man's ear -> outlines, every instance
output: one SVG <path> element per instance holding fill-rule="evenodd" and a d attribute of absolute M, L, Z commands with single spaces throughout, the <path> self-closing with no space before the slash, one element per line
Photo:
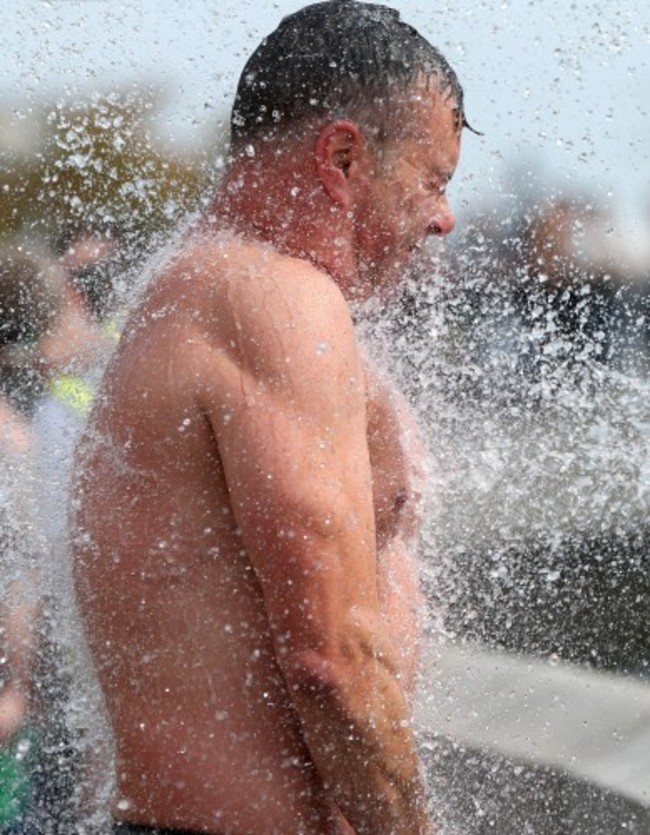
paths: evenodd
<path fill-rule="evenodd" d="M 334 202 L 344 208 L 349 205 L 351 197 L 349 185 L 350 177 L 355 175 L 355 167 L 359 162 L 363 151 L 364 141 L 362 131 L 356 123 L 346 120 L 340 120 L 326 124 L 321 130 L 316 141 L 315 154 L 316 174 L 326 191 Z"/>

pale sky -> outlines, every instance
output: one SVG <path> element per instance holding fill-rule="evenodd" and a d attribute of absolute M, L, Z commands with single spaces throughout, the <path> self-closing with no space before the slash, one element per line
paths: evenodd
<path fill-rule="evenodd" d="M 601 201 L 609 201 L 627 221 L 639 222 L 650 201 L 650 6 L 646 0 L 586 0 L 448 0 L 394 0 L 394 6 L 447 56 L 465 87 L 467 111 L 471 123 L 486 134 L 481 138 L 466 134 L 461 164 L 451 194 L 467 209 L 486 196 L 507 195 L 515 182 L 531 182 L 528 173 L 541 164 L 545 181 L 562 190 L 593 188 Z M 78 96 L 140 81 L 163 86 L 167 97 L 163 134 L 184 143 L 197 142 L 209 122 L 230 104 L 238 75 L 249 53 L 282 16 L 304 5 L 297 0 L 127 0 L 3 0 L 0 12 L 0 106 L 26 107 L 65 95 Z"/>

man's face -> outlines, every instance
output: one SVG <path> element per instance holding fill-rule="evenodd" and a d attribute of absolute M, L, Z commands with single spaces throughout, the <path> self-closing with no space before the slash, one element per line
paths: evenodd
<path fill-rule="evenodd" d="M 397 274 L 430 235 L 444 236 L 454 229 L 455 220 L 448 203 L 446 189 L 458 162 L 460 150 L 459 114 L 454 101 L 449 97 L 434 90 L 417 87 L 408 97 L 403 108 L 404 119 L 400 138 L 391 143 L 369 162 L 367 178 L 355 204 L 356 241 L 359 265 L 375 287 L 393 283 Z"/>

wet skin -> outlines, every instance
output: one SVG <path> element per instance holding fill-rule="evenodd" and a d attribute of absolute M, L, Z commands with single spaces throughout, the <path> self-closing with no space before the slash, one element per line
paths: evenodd
<path fill-rule="evenodd" d="M 115 357 L 109 367 L 78 454 L 73 515 L 75 577 L 79 603 L 115 733 L 118 787 L 114 816 L 129 821 L 206 831 L 268 835 L 274 833 L 429 832 L 418 795 L 416 754 L 406 718 L 416 662 L 418 593 L 412 549 L 417 529 L 418 483 L 415 431 L 405 408 L 362 362 L 342 284 L 306 260 L 280 254 L 270 246 L 213 231 L 194 235 L 162 271 L 129 322 Z M 412 199 L 425 235 L 424 202 L 439 204 L 418 186 Z"/>

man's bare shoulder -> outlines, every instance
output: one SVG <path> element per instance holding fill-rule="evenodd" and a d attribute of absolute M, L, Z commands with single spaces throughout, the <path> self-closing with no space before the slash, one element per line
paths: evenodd
<path fill-rule="evenodd" d="M 144 302 L 144 308 L 159 308 L 162 304 L 181 315 L 184 309 L 190 309 L 195 320 L 209 320 L 216 315 L 220 321 L 225 313 L 231 312 L 242 326 L 248 323 L 263 327 L 265 317 L 268 324 L 290 322 L 304 317 L 312 321 L 334 317 L 344 322 L 350 321 L 348 306 L 334 280 L 307 260 L 283 255 L 267 244 L 246 241 L 234 235 L 201 236 L 189 241 L 169 259 L 166 266 L 150 287 Z"/>
<path fill-rule="evenodd" d="M 217 238 L 192 240 L 169 264 L 153 285 L 140 317 L 145 326 L 144 352 L 154 352 L 152 362 L 176 369 L 175 379 L 192 388 L 191 394 L 210 414 L 239 402 L 249 402 L 294 404 L 305 413 L 319 411 L 326 416 L 333 403 L 345 402 L 347 409 L 358 403 L 365 385 L 349 306 L 335 281 L 308 261 L 283 255 L 269 246 L 246 242 L 238 238 Z M 134 346 L 139 357 L 144 351 Z"/>
<path fill-rule="evenodd" d="M 332 316 L 349 319 L 348 307 L 337 285 L 331 277 L 308 261 L 282 254 L 267 245 L 234 240 L 225 245 L 221 243 L 204 250 L 204 274 L 216 280 L 210 281 L 210 289 L 221 303 L 226 295 L 228 306 L 240 314 L 272 316 L 283 323 L 305 316 L 310 320 Z"/>
<path fill-rule="evenodd" d="M 171 319 L 186 323 L 203 346 L 221 353 L 234 354 L 239 365 L 260 372 L 286 363 L 289 358 L 298 363 L 305 355 L 316 356 L 335 348 L 346 353 L 357 351 L 350 311 L 342 293 L 333 279 L 308 261 L 281 254 L 268 245 L 253 243 L 231 236 L 198 239 L 189 243 L 170 263 L 153 287 L 145 306 L 156 320 L 155 310 L 171 311 Z"/>

